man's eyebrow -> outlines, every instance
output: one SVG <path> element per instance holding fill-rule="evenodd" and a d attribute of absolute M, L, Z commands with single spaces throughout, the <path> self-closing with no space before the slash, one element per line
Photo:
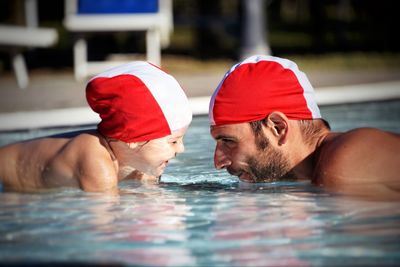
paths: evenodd
<path fill-rule="evenodd" d="M 220 134 L 217 135 L 213 138 L 216 140 L 225 139 L 229 139 L 236 140 L 236 138 L 232 136 Z"/>

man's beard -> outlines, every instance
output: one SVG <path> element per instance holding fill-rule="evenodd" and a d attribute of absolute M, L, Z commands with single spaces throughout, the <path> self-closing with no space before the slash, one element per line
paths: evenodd
<path fill-rule="evenodd" d="M 291 170 L 289 161 L 283 154 L 282 152 L 278 151 L 271 147 L 268 138 L 261 133 L 255 135 L 256 141 L 255 139 L 258 153 L 254 156 L 249 156 L 247 160 L 248 166 L 248 172 L 254 182 L 270 182 L 284 180 L 293 180 L 297 179 L 295 173 Z"/>
<path fill-rule="evenodd" d="M 254 182 L 271 182 L 285 180 L 295 180 L 297 177 L 291 169 L 288 161 L 281 152 L 277 151 L 272 148 L 269 148 L 270 151 L 265 155 L 266 151 L 262 152 L 257 156 L 250 156 L 247 161 L 249 174 Z"/>

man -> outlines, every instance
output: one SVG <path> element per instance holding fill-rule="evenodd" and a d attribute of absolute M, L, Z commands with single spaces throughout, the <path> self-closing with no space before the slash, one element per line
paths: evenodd
<path fill-rule="evenodd" d="M 320 112 L 315 100 L 313 88 L 304 73 L 300 71 L 295 63 L 286 59 L 268 56 L 253 56 L 232 67 L 227 73 L 211 98 L 209 114 L 211 134 L 216 141 L 214 160 L 216 169 L 226 168 L 229 173 L 249 182 L 267 182 L 291 179 L 310 179 L 313 183 L 325 186 L 338 192 L 357 194 L 379 194 L 396 198 L 400 197 L 400 135 L 371 128 L 355 129 L 345 133 L 331 132 L 328 123 L 321 118 Z"/>
<path fill-rule="evenodd" d="M 91 108 L 100 115 L 101 121 L 96 130 L 42 138 L 13 144 L 0 148 L 0 178 L 4 188 L 19 191 L 28 191 L 61 187 L 77 187 L 87 191 L 100 192 L 116 192 L 119 181 L 126 178 L 155 178 L 160 177 L 169 161 L 184 150 L 183 137 L 192 119 L 192 115 L 187 97 L 178 83 L 174 78 L 155 66 L 148 63 L 139 61 L 120 66 L 100 74 L 90 80 L 86 88 L 86 97 Z"/>

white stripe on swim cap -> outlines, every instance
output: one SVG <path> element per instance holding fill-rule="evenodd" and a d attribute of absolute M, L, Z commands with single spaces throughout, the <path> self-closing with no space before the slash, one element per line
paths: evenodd
<path fill-rule="evenodd" d="M 216 96 L 218 95 L 219 91 L 225 80 L 229 75 L 231 73 L 239 66 L 243 63 L 241 62 L 239 62 L 231 67 L 231 69 L 226 72 L 223 78 L 219 84 L 215 91 L 211 97 L 209 107 L 209 117 L 210 125 L 215 125 L 214 115 L 213 113 L 215 101 Z"/>
<path fill-rule="evenodd" d="M 192 119 L 192 112 L 189 105 L 189 102 L 183 90 L 175 78 L 165 72 L 157 67 L 147 62 L 141 61 L 136 61 L 108 70 L 93 78 L 102 77 L 111 77 L 124 74 L 130 74 L 139 78 L 146 86 L 156 100 L 162 111 L 172 132 L 180 129 L 189 125 Z"/>

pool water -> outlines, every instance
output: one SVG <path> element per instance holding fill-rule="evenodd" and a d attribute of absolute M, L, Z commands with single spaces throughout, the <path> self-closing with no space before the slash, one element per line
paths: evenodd
<path fill-rule="evenodd" d="M 171 162 L 160 184 L 143 184 L 136 181 L 120 182 L 121 192 L 120 196 L 109 196 L 72 189 L 40 194 L 25 194 L 9 192 L 0 192 L 0 265 L 30 265 L 34 264 L 65 265 L 83 264 L 94 265 L 139 266 L 400 266 L 400 203 L 359 199 L 333 194 L 306 182 L 280 182 L 268 184 L 254 184 L 242 183 L 224 171 L 216 171 L 213 166 L 213 155 L 214 143 L 209 134 L 207 117 L 196 117 L 185 138 L 186 152 Z M 400 133 L 400 101 L 381 102 L 321 107 L 322 114 L 331 124 L 333 130 L 344 130 L 361 126 L 372 126 Z M 17 137 L 23 139 L 61 131 L 66 129 L 48 129 L 0 135 L 1 142 L 5 143 Z"/>

